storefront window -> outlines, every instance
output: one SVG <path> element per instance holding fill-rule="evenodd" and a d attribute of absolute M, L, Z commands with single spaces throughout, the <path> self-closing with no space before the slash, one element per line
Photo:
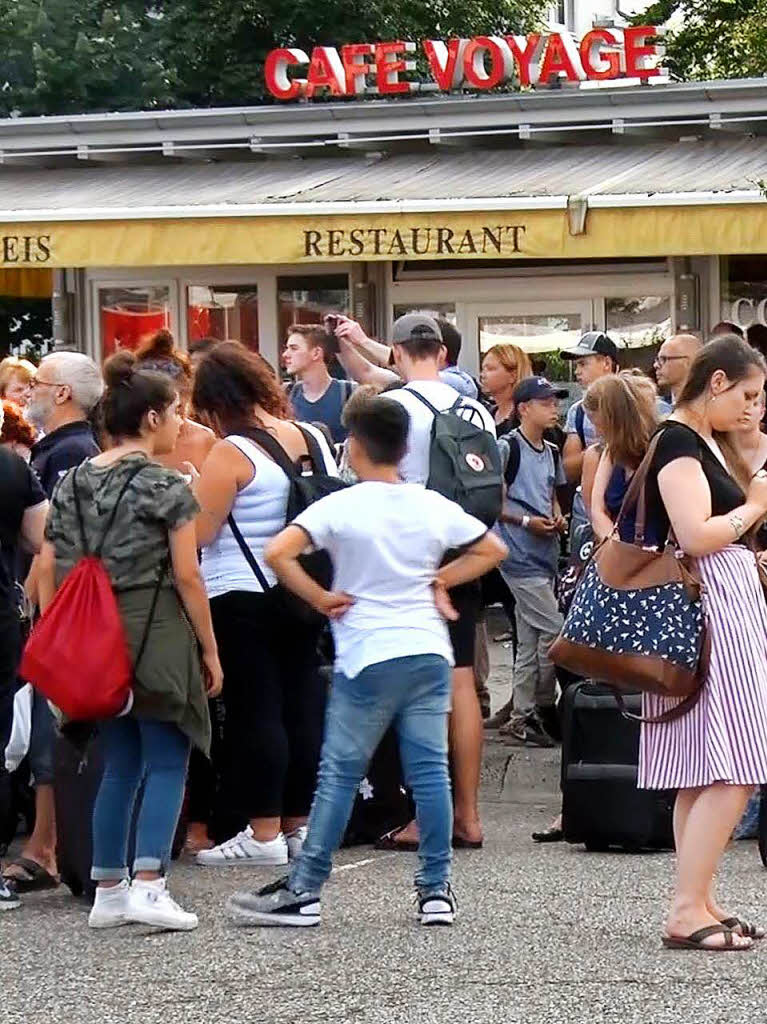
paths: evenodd
<path fill-rule="evenodd" d="M 644 296 L 636 297 L 606 298 L 606 327 L 608 332 L 621 347 L 628 349 L 641 349 L 660 345 L 671 334 L 671 300 L 669 296 Z"/>
<path fill-rule="evenodd" d="M 745 329 L 756 323 L 767 326 L 767 254 L 766 255 L 744 256 L 720 257 L 721 275 L 721 308 L 720 319 L 734 323 Z"/>
<path fill-rule="evenodd" d="M 479 318 L 479 329 L 480 351 L 483 354 L 496 344 L 513 344 L 522 348 L 529 354 L 558 352 L 575 346 L 582 332 L 582 318 L 580 312 L 569 314 L 516 314 L 496 316 L 483 316 Z"/>
<path fill-rule="evenodd" d="M 284 346 L 289 328 L 293 323 L 319 323 L 328 313 L 340 313 L 348 315 L 350 308 L 350 299 L 348 275 L 344 274 L 328 275 L 287 276 L 278 278 L 278 300 L 279 338 L 280 350 Z"/>
<path fill-rule="evenodd" d="M 134 349 L 159 329 L 170 328 L 170 289 L 168 285 L 147 285 L 143 286 L 125 286 L 102 288 L 98 290 L 99 317 L 101 326 L 102 356 L 106 357 L 121 348 Z"/>
<path fill-rule="evenodd" d="M 187 341 L 192 342 L 209 336 L 221 340 L 238 340 L 252 350 L 258 351 L 259 345 L 258 322 L 258 301 L 256 285 L 221 285 L 212 286 L 193 285 L 187 288 Z"/>

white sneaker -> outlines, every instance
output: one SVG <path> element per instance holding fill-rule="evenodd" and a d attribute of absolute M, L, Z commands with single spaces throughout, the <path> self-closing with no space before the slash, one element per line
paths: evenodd
<path fill-rule="evenodd" d="M 94 903 L 88 919 L 89 928 L 100 929 L 118 927 L 130 923 L 128 914 L 130 891 L 130 884 L 128 879 L 123 879 L 118 885 L 106 887 L 99 886 L 96 890 Z"/>
<path fill-rule="evenodd" d="M 0 877 L 0 912 L 8 910 L 18 909 L 22 904 L 16 892 L 8 887 Z"/>
<path fill-rule="evenodd" d="M 198 917 L 193 913 L 184 911 L 171 897 L 167 889 L 165 877 L 150 881 L 134 880 L 130 888 L 129 903 L 127 914 L 129 921 L 169 930 L 192 930 L 198 927 Z"/>
<path fill-rule="evenodd" d="M 301 826 L 287 834 L 285 838 L 287 843 L 289 860 L 295 860 L 301 852 L 306 839 L 308 830 L 306 826 Z"/>
<path fill-rule="evenodd" d="M 274 840 L 260 841 L 254 839 L 252 830 L 249 825 L 245 830 L 228 840 L 208 850 L 200 850 L 196 857 L 196 864 L 206 866 L 237 865 L 266 866 L 280 866 L 288 863 L 288 844 L 282 832 Z"/>

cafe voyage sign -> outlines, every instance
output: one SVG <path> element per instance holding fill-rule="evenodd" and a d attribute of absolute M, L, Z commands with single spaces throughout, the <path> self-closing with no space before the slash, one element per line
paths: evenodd
<path fill-rule="evenodd" d="M 662 74 L 660 39 L 654 26 L 636 26 L 623 29 L 596 28 L 577 40 L 567 33 L 531 33 L 527 35 L 477 36 L 469 39 L 425 40 L 420 45 L 433 88 L 445 92 L 462 89 L 485 91 L 512 84 L 524 87 L 549 84 L 562 79 L 575 83 L 587 80 L 602 81 L 624 77 L 645 80 Z M 266 86 L 271 94 L 282 101 L 361 95 L 370 91 L 386 97 L 406 95 L 423 88 L 423 82 L 412 80 L 418 66 L 415 57 L 418 47 L 413 41 L 390 41 L 373 43 L 354 43 L 339 47 L 317 46 L 309 53 L 297 48 L 277 48 L 268 54 L 265 67 Z"/>

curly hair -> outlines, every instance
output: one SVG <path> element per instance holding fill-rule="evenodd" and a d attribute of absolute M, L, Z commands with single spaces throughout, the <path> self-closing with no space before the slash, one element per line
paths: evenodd
<path fill-rule="evenodd" d="M 204 356 L 196 371 L 192 402 L 200 420 L 210 427 L 220 436 L 225 436 L 259 424 L 255 409 L 257 405 L 267 413 L 281 419 L 291 419 L 288 400 L 273 370 L 263 358 L 236 341 L 223 341 Z"/>
<path fill-rule="evenodd" d="M 34 428 L 24 416 L 23 412 L 17 404 L 7 399 L 2 399 L 2 415 L 0 419 L 2 426 L 0 430 L 0 444 L 20 444 L 30 448 L 35 443 L 36 435 Z"/>

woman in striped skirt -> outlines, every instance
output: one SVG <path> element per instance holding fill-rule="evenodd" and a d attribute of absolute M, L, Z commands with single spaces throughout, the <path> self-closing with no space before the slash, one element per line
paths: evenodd
<path fill-rule="evenodd" d="M 653 539 L 663 544 L 671 528 L 681 550 L 694 559 L 702 582 L 712 648 L 709 669 L 698 704 L 686 714 L 666 724 L 643 724 L 640 747 L 639 786 L 650 789 L 678 789 L 674 819 L 677 866 L 676 887 L 663 941 L 667 947 L 731 951 L 747 950 L 764 933 L 720 907 L 714 891 L 714 876 L 718 863 L 754 786 L 767 782 L 767 609 L 753 553 L 744 538 L 767 514 L 767 472 L 753 474 L 726 437 L 760 399 L 767 369 L 761 355 L 736 336 L 725 336 L 706 345 L 696 357 L 672 418 L 664 425 L 647 481 L 647 518 Z M 646 694 L 643 714 L 653 718 L 677 702 Z"/>

